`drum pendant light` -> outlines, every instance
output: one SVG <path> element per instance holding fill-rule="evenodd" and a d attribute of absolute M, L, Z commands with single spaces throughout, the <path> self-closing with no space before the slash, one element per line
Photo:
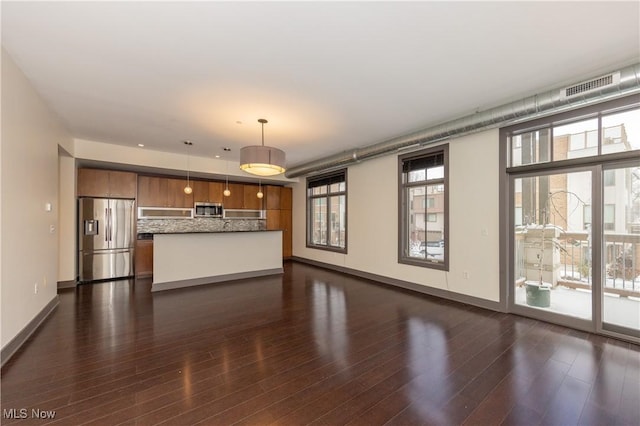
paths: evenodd
<path fill-rule="evenodd" d="M 285 172 L 285 154 L 282 150 L 264 145 L 264 126 L 268 121 L 265 119 L 257 119 L 262 126 L 262 145 L 256 145 L 243 147 L 240 151 L 240 168 L 246 172 L 260 176 L 274 176 Z"/>

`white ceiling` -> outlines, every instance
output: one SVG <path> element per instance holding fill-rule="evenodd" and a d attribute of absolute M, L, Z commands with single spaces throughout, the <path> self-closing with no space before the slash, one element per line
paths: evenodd
<path fill-rule="evenodd" d="M 260 143 L 259 117 L 270 120 L 265 127 L 265 143 L 285 150 L 289 166 L 406 134 L 432 125 L 570 83 L 640 61 L 640 2 L 350 2 L 2 2 L 2 44 L 53 110 L 57 112 L 74 137 L 131 146 L 142 143 L 148 148 L 185 154 L 184 139 L 195 141 L 190 154 L 237 160 L 241 146 Z M 222 152 L 222 147 L 231 147 L 231 153 Z"/>

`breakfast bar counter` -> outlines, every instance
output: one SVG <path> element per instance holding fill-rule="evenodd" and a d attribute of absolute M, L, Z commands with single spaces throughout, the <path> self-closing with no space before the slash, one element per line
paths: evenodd
<path fill-rule="evenodd" d="M 282 230 L 247 230 L 240 231 L 154 233 L 153 266 L 153 278 L 152 291 L 159 291 L 232 280 L 283 273 L 282 248 Z"/>

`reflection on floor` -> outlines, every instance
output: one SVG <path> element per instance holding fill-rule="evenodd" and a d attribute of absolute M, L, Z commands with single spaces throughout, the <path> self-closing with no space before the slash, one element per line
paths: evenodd
<path fill-rule="evenodd" d="M 86 425 L 268 425 L 423 425 L 503 425 L 636 424 L 640 414 L 640 346 L 510 314 L 501 313 L 384 286 L 375 282 L 294 262 L 285 262 L 285 274 L 154 293 L 150 293 L 151 280 L 125 281 L 87 285 L 60 293 L 60 305 L 2 369 L 2 425 Z M 54 419 L 21 419 L 21 409 L 38 413 L 54 413 Z"/>

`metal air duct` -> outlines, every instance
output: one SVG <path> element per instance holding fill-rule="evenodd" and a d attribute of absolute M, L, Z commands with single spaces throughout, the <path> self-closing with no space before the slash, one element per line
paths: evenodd
<path fill-rule="evenodd" d="M 284 174 L 288 179 L 316 172 L 341 167 L 394 152 L 404 148 L 424 145 L 452 137 L 476 132 L 499 126 L 509 125 L 547 115 L 555 114 L 571 109 L 618 98 L 640 92 L 640 64 L 636 64 L 574 85 L 555 89 L 510 103 L 437 125 L 417 132 L 346 152 L 340 153 L 292 167 Z"/>

